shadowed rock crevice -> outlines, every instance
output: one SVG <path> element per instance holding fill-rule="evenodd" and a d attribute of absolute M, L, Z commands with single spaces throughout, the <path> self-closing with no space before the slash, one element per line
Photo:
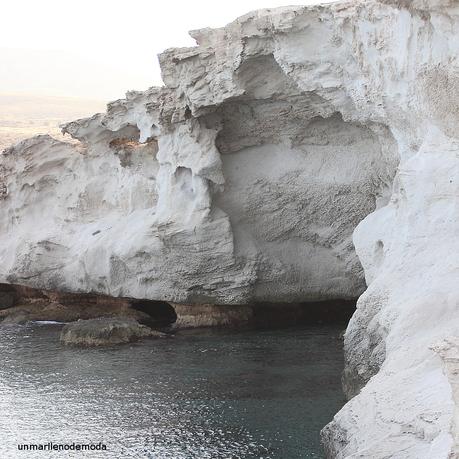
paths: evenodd
<path fill-rule="evenodd" d="M 70 322 L 82 319 L 86 320 L 104 317 L 122 318 L 135 320 L 151 327 L 159 327 L 168 325 L 176 321 L 176 315 L 174 309 L 169 303 L 159 301 L 145 300 L 86 293 L 75 293 L 36 289 L 25 286 L 12 284 L 0 284 L 0 320 L 4 323 L 24 323 L 28 321 L 47 321 Z"/>
<path fill-rule="evenodd" d="M 132 300 L 131 304 L 131 308 L 149 316 L 150 319 L 146 318 L 142 321 L 147 325 L 154 326 L 165 326 L 173 324 L 177 319 L 177 315 L 172 305 L 166 302 L 149 300 Z"/>
<path fill-rule="evenodd" d="M 247 305 L 180 304 L 151 300 L 116 297 L 94 294 L 80 294 L 36 289 L 20 285 L 0 284 L 0 307 L 0 319 L 5 323 L 24 323 L 28 321 L 47 321 L 68 322 L 101 318 L 116 318 L 136 321 L 153 328 L 172 326 L 176 328 L 224 327 L 237 328 L 257 327 L 275 328 L 302 324 L 309 325 L 342 323 L 344 328 L 355 310 L 356 300 L 338 300 L 296 303 L 259 303 Z"/>
<path fill-rule="evenodd" d="M 316 325 L 341 324 L 344 329 L 355 310 L 356 300 L 333 300 L 325 301 L 298 303 L 262 303 L 247 305 L 215 305 L 211 304 L 189 305 L 172 303 L 178 318 L 173 326 L 178 329 L 183 328 L 217 327 L 244 328 L 250 327 L 257 328 L 274 328 L 301 325 Z"/>
<path fill-rule="evenodd" d="M 253 306 L 253 314 L 252 323 L 259 327 L 278 327 L 296 325 L 319 325 L 342 324 L 344 330 L 355 311 L 356 305 L 356 299 L 352 300 L 338 300 L 319 301 L 313 302 L 286 304 L 280 303 L 261 303 Z"/>

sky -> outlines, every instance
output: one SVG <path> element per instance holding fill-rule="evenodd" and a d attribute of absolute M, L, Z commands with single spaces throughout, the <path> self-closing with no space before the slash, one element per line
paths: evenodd
<path fill-rule="evenodd" d="M 315 0 L 305 0 L 299 3 L 286 0 L 231 0 L 225 1 L 209 0 L 80 0 L 73 2 L 66 0 L 2 0 L 1 12 L 2 22 L 0 29 L 0 93 L 24 93 L 103 100 L 111 100 L 123 97 L 126 91 L 131 89 L 142 90 L 154 85 L 162 84 L 156 55 L 167 48 L 196 45 L 188 34 L 189 30 L 207 27 L 221 27 L 253 9 L 290 5 L 319 3 Z"/>

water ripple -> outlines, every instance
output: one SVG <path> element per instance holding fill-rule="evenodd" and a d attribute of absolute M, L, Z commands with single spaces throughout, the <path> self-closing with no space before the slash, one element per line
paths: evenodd
<path fill-rule="evenodd" d="M 19 453 L 17 443 L 95 443 L 104 442 L 109 452 L 65 453 L 65 457 L 185 459 L 322 458 L 319 442 L 319 431 L 331 418 L 344 402 L 340 386 L 340 375 L 343 363 L 338 328 L 332 327 L 290 329 L 273 331 L 213 332 L 179 334 L 172 340 L 149 341 L 115 348 L 95 349 L 65 348 L 58 341 L 60 327 L 52 324 L 33 324 L 25 326 L 5 326 L 0 329 L 0 350 L 2 357 L 0 372 L 0 428 L 2 432 L 0 458 L 35 457 L 62 457 L 62 453 Z"/>

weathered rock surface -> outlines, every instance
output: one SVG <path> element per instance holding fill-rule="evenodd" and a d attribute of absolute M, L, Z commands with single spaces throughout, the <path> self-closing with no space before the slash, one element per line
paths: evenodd
<path fill-rule="evenodd" d="M 60 340 L 67 345 L 92 346 L 99 346 L 121 344 L 138 341 L 143 338 L 150 337 L 160 338 L 167 337 L 167 334 L 151 329 L 143 325 L 132 319 L 122 318 L 97 318 L 99 319 L 81 320 L 65 325 L 61 331 Z"/>
<path fill-rule="evenodd" d="M 243 17 L 224 29 L 193 32 L 200 46 L 188 49 L 168 50 L 160 57 L 166 87 L 128 93 L 127 99 L 110 103 L 106 113 L 67 124 L 63 130 L 82 143 L 78 145 L 62 143 L 45 135 L 27 140 L 3 153 L 1 161 L 4 196 L 0 206 L 1 229 L 7 243 L 0 247 L 0 280 L 57 290 L 90 291 L 119 296 L 165 300 L 188 304 L 246 304 L 256 301 L 297 301 L 356 298 L 365 288 L 364 276 L 352 244 L 352 231 L 364 217 L 387 201 L 398 161 L 397 142 L 381 116 L 374 116 L 361 83 L 351 81 L 361 70 L 349 43 L 333 41 L 319 54 L 300 44 L 339 32 L 340 23 L 354 12 L 318 7 L 263 11 Z"/>
<path fill-rule="evenodd" d="M 357 311 L 351 320 L 345 336 L 346 367 L 344 377 L 344 386 L 349 396 L 356 395 L 341 411 L 323 433 L 331 457 L 396 458 L 457 458 L 457 388 L 459 377 L 448 362 L 446 370 L 436 349 L 437 343 L 459 336 L 459 294 L 458 271 L 459 234 L 458 230 L 459 162 L 457 141 L 433 127 L 416 154 L 406 159 L 400 166 L 391 201 L 389 205 L 368 216 L 358 227 L 354 234 L 354 242 L 366 273 L 369 287 L 357 302 Z M 451 345 L 451 355 L 458 350 Z"/>
<path fill-rule="evenodd" d="M 457 375 L 446 367 L 435 345 L 459 335 L 459 205 L 459 95 L 459 8 L 454 0 L 369 0 L 310 7 L 293 7 L 253 12 L 221 29 L 192 31 L 198 47 L 166 50 L 160 57 L 165 87 L 127 94 L 127 98 L 108 105 L 107 113 L 69 123 L 63 129 L 81 144 L 66 144 L 45 136 L 29 139 L 7 150 L 0 158 L 0 281 L 74 292 L 92 292 L 193 304 L 245 304 L 253 302 L 299 302 L 356 297 L 364 291 L 345 337 L 346 362 L 345 389 L 352 399 L 322 433 L 331 458 L 448 458 L 457 453 L 457 429 L 454 421 Z"/>
<path fill-rule="evenodd" d="M 24 323 L 30 321 L 45 321 L 70 322 L 82 319 L 90 319 L 102 317 L 113 317 L 130 318 L 141 321 L 149 321 L 149 316 L 141 312 L 127 307 L 123 307 L 116 304 L 112 306 L 104 307 L 100 305 L 66 305 L 56 302 L 51 302 L 44 300 L 39 300 L 20 304 L 14 306 L 0 311 L 0 323 Z"/>
<path fill-rule="evenodd" d="M 117 297 L 111 297 L 103 295 L 52 291 L 15 285 L 0 284 L 0 295 L 4 294 L 8 301 L 7 306 L 0 310 L 0 324 L 21 324 L 30 321 L 42 321 L 71 322 L 81 319 L 85 320 L 103 317 L 126 318 L 136 320 L 145 325 L 156 327 L 164 326 L 175 321 L 176 315 L 173 308 L 166 303 Z"/>
<path fill-rule="evenodd" d="M 177 315 L 177 319 L 173 326 L 174 329 L 210 327 L 236 327 L 247 326 L 251 321 L 253 317 L 253 311 L 251 307 L 247 306 L 229 306 L 207 305 L 192 305 L 172 304 Z"/>

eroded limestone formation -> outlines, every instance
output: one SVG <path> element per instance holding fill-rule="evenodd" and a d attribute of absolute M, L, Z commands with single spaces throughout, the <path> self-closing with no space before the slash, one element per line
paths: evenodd
<path fill-rule="evenodd" d="M 369 0 L 308 7 L 293 7 L 253 12 L 220 29 L 193 31 L 197 47 L 167 50 L 160 57 L 164 87 L 128 93 L 126 99 L 110 103 L 106 113 L 70 123 L 62 129 L 77 141 L 65 143 L 43 136 L 27 140 L 5 151 L 0 160 L 0 281 L 43 288 L 197 304 L 240 305 L 250 303 L 312 301 L 361 297 L 345 337 L 346 367 L 343 384 L 351 400 L 322 433 L 329 456 L 341 458 L 446 458 L 457 451 L 454 417 L 455 409 L 451 378 L 434 346 L 459 334 L 458 232 L 459 122 L 459 10 L 454 0 Z"/>
<path fill-rule="evenodd" d="M 6 151 L 2 158 L 5 195 L 0 211 L 3 233 L 8 234 L 8 243 L 1 252 L 3 262 L 0 275 L 6 281 L 53 289 L 99 292 L 112 295 L 167 300 L 182 303 L 243 304 L 264 301 L 297 301 L 356 298 L 365 288 L 363 273 L 352 244 L 352 231 L 365 216 L 388 201 L 398 159 L 397 144 L 388 126 L 355 104 L 368 104 L 363 94 L 354 100 L 342 77 L 346 45 L 332 41 L 318 54 L 302 44 L 334 32 L 340 26 L 332 17 L 350 15 L 319 6 L 314 9 L 286 9 L 253 13 L 220 30 L 193 32 L 200 46 L 191 49 L 169 50 L 160 57 L 165 87 L 127 94 L 127 99 L 110 103 L 106 113 L 67 124 L 63 130 L 81 143 L 66 144 L 44 136 L 28 140 Z M 359 72 L 357 62 L 348 62 L 353 73 Z M 322 56 L 327 55 L 327 78 Z"/>

